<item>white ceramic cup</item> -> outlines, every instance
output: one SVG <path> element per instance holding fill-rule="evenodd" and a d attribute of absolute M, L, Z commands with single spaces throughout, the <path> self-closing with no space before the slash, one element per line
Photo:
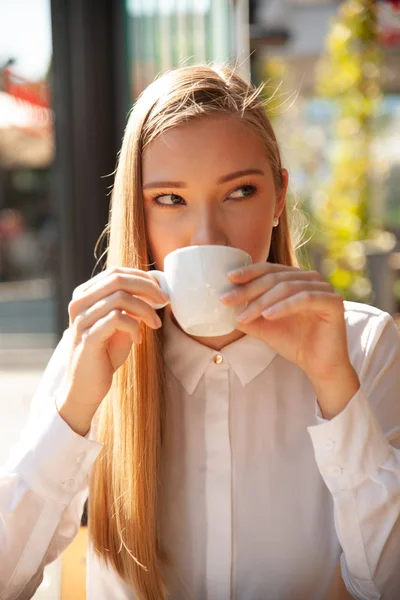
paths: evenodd
<path fill-rule="evenodd" d="M 178 323 L 186 333 L 196 336 L 219 336 L 227 334 L 235 330 L 237 325 L 235 316 L 244 309 L 245 305 L 231 307 L 225 306 L 219 298 L 236 286 L 228 279 L 227 274 L 232 270 L 251 264 L 252 260 L 250 255 L 240 249 L 227 246 L 211 245 L 203 246 L 191 246 L 177 249 L 166 256 L 164 262 L 164 271 L 151 271 L 147 273 L 156 279 L 163 290 L 168 293 L 170 300 L 164 304 L 153 306 L 158 309 L 170 303 L 172 311 Z"/>

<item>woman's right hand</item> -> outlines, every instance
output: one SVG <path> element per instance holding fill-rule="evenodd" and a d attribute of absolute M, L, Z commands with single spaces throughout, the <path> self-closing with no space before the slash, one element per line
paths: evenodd
<path fill-rule="evenodd" d="M 78 434 L 85 435 L 90 428 L 91 421 L 98 407 L 109 391 L 114 373 L 124 363 L 130 352 L 132 345 L 141 341 L 140 321 L 153 329 L 158 329 L 163 324 L 151 304 L 157 305 L 165 303 L 168 298 L 161 289 L 156 281 L 147 272 L 127 267 L 115 267 L 107 270 L 76 288 L 69 306 L 70 330 L 72 338 L 66 378 L 56 402 L 60 415 Z"/>

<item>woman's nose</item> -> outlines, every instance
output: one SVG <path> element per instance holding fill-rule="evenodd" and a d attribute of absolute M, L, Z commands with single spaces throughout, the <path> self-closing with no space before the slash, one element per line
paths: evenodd
<path fill-rule="evenodd" d="M 191 245 L 227 245 L 227 238 L 222 224 L 216 215 L 208 211 L 208 212 L 195 216 L 192 228 Z"/>

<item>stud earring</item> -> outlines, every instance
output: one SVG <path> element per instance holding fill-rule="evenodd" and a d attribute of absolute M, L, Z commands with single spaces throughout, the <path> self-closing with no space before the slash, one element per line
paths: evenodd
<path fill-rule="evenodd" d="M 273 227 L 277 227 L 279 223 L 279 218 L 274 218 L 273 221 Z"/>

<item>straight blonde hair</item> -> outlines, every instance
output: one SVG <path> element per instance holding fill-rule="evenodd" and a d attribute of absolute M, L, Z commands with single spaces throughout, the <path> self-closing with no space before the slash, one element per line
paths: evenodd
<path fill-rule="evenodd" d="M 133 589 L 139 600 L 164 600 L 169 596 L 163 572 L 169 558 L 163 554 L 159 536 L 158 494 L 163 414 L 165 407 L 165 383 L 162 330 L 154 331 L 145 327 L 142 344 L 134 346 L 128 358 L 115 374 L 110 391 L 98 411 L 96 437 L 105 446 L 93 468 L 90 480 L 89 501 L 89 538 L 95 552 Z M 142 154 L 147 145 L 163 132 L 191 120 L 219 114 L 235 115 L 260 135 L 268 153 L 277 193 L 281 191 L 283 185 L 281 156 L 276 138 L 257 90 L 230 68 L 205 65 L 199 65 L 171 70 L 151 84 L 140 96 L 129 117 L 119 157 L 111 203 L 107 260 L 107 267 L 127 266 L 147 271 L 151 268 L 151 253 L 147 243 L 142 192 Z M 277 227 L 273 229 L 269 261 L 294 266 L 297 262 L 291 238 L 287 214 L 284 208 Z"/>

